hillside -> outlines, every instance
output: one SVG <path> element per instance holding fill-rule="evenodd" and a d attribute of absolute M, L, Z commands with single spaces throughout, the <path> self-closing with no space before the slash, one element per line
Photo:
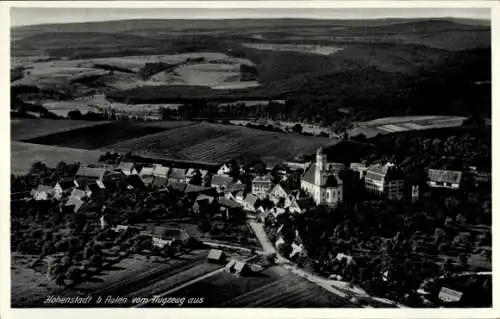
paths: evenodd
<path fill-rule="evenodd" d="M 406 114 L 453 114 L 467 116 L 473 111 L 487 116 L 491 113 L 490 98 L 491 85 L 476 86 L 475 82 L 491 81 L 491 34 L 489 25 L 483 21 L 456 19 L 313 20 L 286 19 L 240 20 L 135 20 L 92 23 L 31 26 L 12 29 L 12 59 L 14 65 L 25 70 L 17 73 L 15 85 L 54 87 L 68 95 L 81 96 L 105 93 L 110 100 L 133 104 L 150 103 L 170 103 L 195 101 L 201 103 L 224 100 L 284 98 L 289 100 L 286 117 L 295 116 L 310 120 L 317 117 L 332 121 L 338 116 L 337 108 L 350 108 L 355 119 Z M 238 64 L 252 65 L 256 68 L 249 81 L 245 81 Z M 157 68 L 157 73 L 149 71 L 147 77 L 143 71 Z M 183 54 L 192 54 L 190 63 Z M 41 56 L 50 61 L 40 63 Z M 103 64 L 110 73 L 103 72 Z M 180 67 L 178 63 L 190 64 Z"/>

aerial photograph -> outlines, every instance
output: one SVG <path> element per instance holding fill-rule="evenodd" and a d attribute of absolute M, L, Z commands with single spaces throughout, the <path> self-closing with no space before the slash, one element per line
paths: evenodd
<path fill-rule="evenodd" d="M 386 8 L 238 9 L 70 7 L 10 7 L 10 303 L 16 308 L 492 308 L 492 83 L 491 21 L 489 8 Z"/>

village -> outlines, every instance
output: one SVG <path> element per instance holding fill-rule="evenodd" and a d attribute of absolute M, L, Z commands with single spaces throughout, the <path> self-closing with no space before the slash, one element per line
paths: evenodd
<path fill-rule="evenodd" d="M 356 304 L 362 299 L 374 300 L 370 294 L 352 285 L 362 283 L 363 276 L 357 273 L 367 256 L 355 251 L 374 249 L 366 245 L 354 248 L 342 243 L 329 251 L 329 268 L 338 272 L 318 272 L 318 259 L 312 263 L 311 245 L 301 226 L 312 215 L 320 216 L 312 221 L 322 223 L 322 212 L 335 217 L 349 209 L 375 202 L 415 205 L 423 198 L 437 197 L 449 201 L 449 194 L 490 182 L 491 176 L 472 167 L 463 170 L 429 169 L 423 178 L 425 186 L 407 177 L 403 169 L 392 162 L 360 162 L 342 163 L 330 161 L 325 151 L 319 147 L 311 162 L 286 162 L 270 167 L 259 159 L 236 158 L 215 168 L 197 165 L 176 167 L 175 162 L 169 166 L 149 161 L 145 163 L 129 160 L 122 154 L 104 154 L 98 163 L 83 166 L 61 163 L 56 169 L 49 169 L 41 163 L 35 163 L 29 176 L 12 178 L 11 204 L 14 221 L 23 212 L 36 215 L 38 219 L 50 219 L 49 225 L 59 224 L 69 229 L 72 235 L 36 230 L 37 236 L 47 237 L 47 241 L 26 240 L 25 227 L 13 221 L 12 249 L 41 255 L 32 265 L 43 262 L 46 275 L 60 286 L 71 286 L 86 280 L 103 265 L 105 251 L 113 250 L 118 260 L 129 253 L 149 251 L 151 256 L 172 257 L 203 246 L 213 249 L 203 258 L 226 265 L 225 270 L 241 275 L 247 272 L 259 272 L 273 264 L 288 265 L 310 280 L 331 290 Z M 491 249 L 484 245 L 462 242 L 454 248 L 461 261 L 461 268 L 473 263 L 480 270 L 491 271 Z M 431 293 L 421 288 L 418 297 L 420 303 L 433 305 L 437 302 L 459 302 L 463 293 L 443 286 L 436 301 L 432 302 L 427 299 Z M 393 280 L 389 268 L 371 275 L 385 284 Z M 451 264 L 448 260 L 445 267 L 450 274 Z M 465 226 L 463 216 L 456 219 Z M 344 141 L 347 145 L 358 142 Z M 261 262 L 251 263 L 256 258 Z M 389 305 L 398 304 L 390 300 Z"/>

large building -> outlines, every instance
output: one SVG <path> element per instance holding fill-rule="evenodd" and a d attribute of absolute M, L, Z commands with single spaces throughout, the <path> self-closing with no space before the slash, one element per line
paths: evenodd
<path fill-rule="evenodd" d="M 336 205 L 343 200 L 343 187 L 342 182 L 337 173 L 338 173 L 340 165 L 337 163 L 328 163 L 321 147 L 316 154 L 316 161 L 310 165 L 304 174 L 301 180 L 301 189 L 311 196 L 316 205 L 338 206 Z"/>
<path fill-rule="evenodd" d="M 251 190 L 253 194 L 257 195 L 262 196 L 266 195 L 269 190 L 271 189 L 272 185 L 272 180 L 270 176 L 266 175 L 264 176 L 258 176 L 253 179 L 251 183 Z"/>
<path fill-rule="evenodd" d="M 376 164 L 370 166 L 367 170 L 365 177 L 365 187 L 368 191 L 378 195 L 385 196 L 389 199 L 395 199 L 399 200 L 403 198 L 405 186 L 405 177 L 403 171 L 398 167 L 392 163 L 388 163 L 384 165 Z"/>

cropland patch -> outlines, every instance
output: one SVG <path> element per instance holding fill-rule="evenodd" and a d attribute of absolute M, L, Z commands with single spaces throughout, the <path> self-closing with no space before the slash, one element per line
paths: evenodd
<path fill-rule="evenodd" d="M 179 128 L 126 141 L 105 147 L 105 150 L 126 151 L 134 151 L 139 155 L 173 159 L 212 162 L 223 162 L 237 156 L 256 156 L 270 162 L 279 162 L 283 160 L 292 159 L 298 154 L 311 152 L 319 147 L 335 143 L 330 139 L 321 137 L 305 136 L 264 131 L 238 126 L 204 123 Z"/>
<path fill-rule="evenodd" d="M 333 54 L 343 49 L 342 48 L 333 46 L 318 45 L 304 44 L 287 44 L 265 43 L 244 43 L 243 46 L 260 50 L 283 51 L 296 52 L 309 54 L 328 55 Z"/>
<path fill-rule="evenodd" d="M 103 121 L 96 121 L 62 120 L 38 119 L 16 119 L 11 121 L 11 140 L 15 140 L 18 141 L 32 139 L 43 136 L 72 130 L 80 128 L 91 127 L 108 123 Z"/>
<path fill-rule="evenodd" d="M 157 133 L 162 132 L 166 129 L 160 127 L 144 126 L 138 125 L 131 123 L 112 122 L 106 124 L 89 127 L 83 127 L 72 130 L 38 137 L 33 139 L 25 140 L 27 142 L 38 144 L 50 145 L 75 148 L 92 150 L 130 139 Z"/>
<path fill-rule="evenodd" d="M 33 163 L 37 162 L 41 162 L 50 167 L 54 167 L 62 161 L 69 163 L 79 162 L 83 165 L 91 164 L 97 162 L 102 153 L 98 151 L 93 151 L 71 148 L 52 146 L 18 142 L 11 142 L 11 173 L 19 175 L 28 173 Z"/>

